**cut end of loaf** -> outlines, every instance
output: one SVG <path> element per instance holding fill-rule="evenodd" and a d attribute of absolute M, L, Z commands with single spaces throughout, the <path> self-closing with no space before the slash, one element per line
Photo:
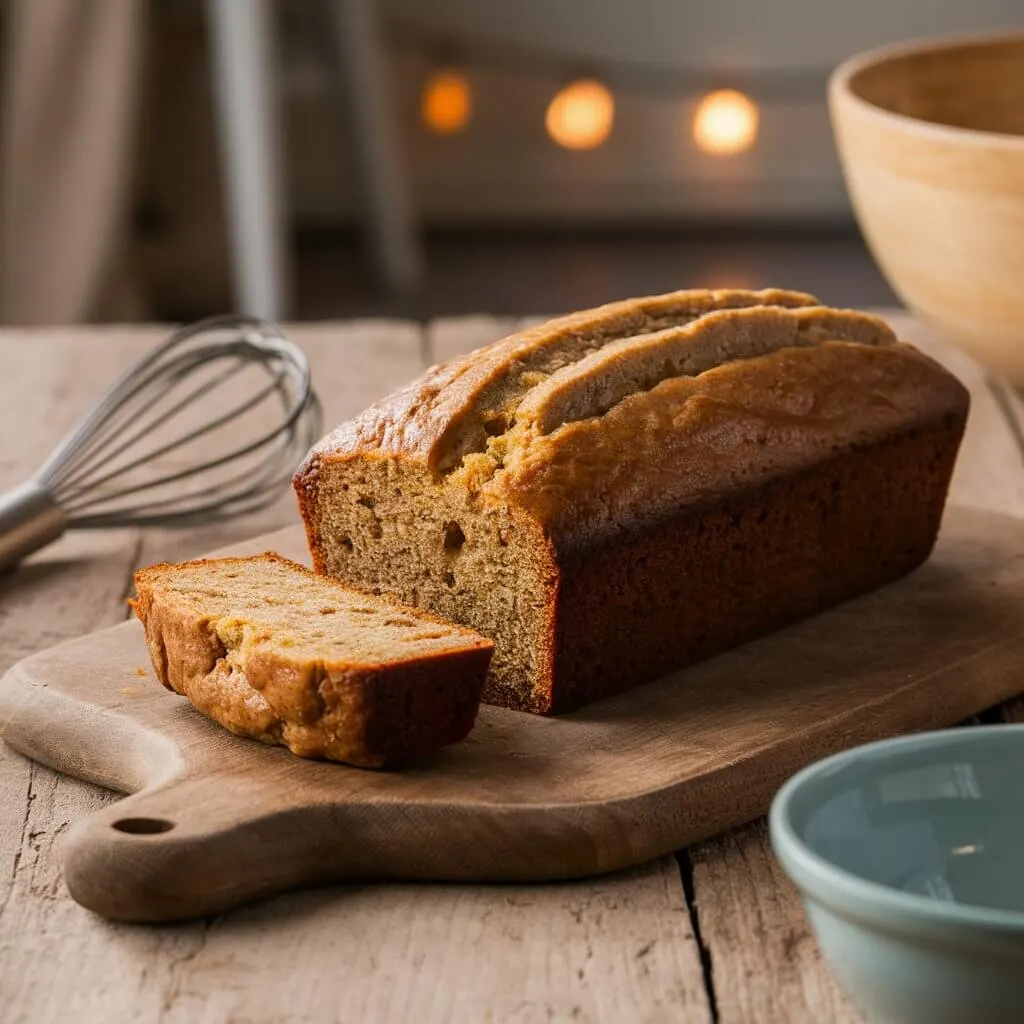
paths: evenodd
<path fill-rule="evenodd" d="M 322 572 L 376 593 L 390 594 L 404 604 L 426 608 L 445 619 L 466 624 L 496 641 L 484 697 L 485 702 L 541 713 L 551 710 L 551 690 L 536 682 L 551 678 L 553 662 L 551 593 L 557 585 L 552 551 L 540 528 L 516 509 L 496 503 L 466 501 L 456 489 L 437 485 L 419 466 L 403 461 L 368 460 L 335 465 L 319 480 L 317 566 Z"/>
<path fill-rule="evenodd" d="M 403 762 L 464 738 L 473 726 L 493 642 L 471 631 L 428 614 L 342 585 L 272 553 L 251 558 L 206 560 L 150 566 L 136 574 L 136 613 L 142 622 L 154 669 L 163 685 L 187 697 L 201 711 L 234 733 L 286 746 L 299 756 L 327 758 L 370 768 Z"/>

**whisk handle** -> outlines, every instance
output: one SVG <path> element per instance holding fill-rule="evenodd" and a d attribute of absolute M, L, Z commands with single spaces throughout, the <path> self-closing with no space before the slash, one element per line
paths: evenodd
<path fill-rule="evenodd" d="M 28 482 L 0 496 L 0 571 L 13 567 L 25 556 L 55 540 L 64 532 L 66 516 L 51 494 L 43 487 L 33 482 Z"/>

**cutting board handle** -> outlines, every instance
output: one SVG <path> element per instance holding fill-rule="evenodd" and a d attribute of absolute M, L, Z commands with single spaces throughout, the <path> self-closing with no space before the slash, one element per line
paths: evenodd
<path fill-rule="evenodd" d="M 342 839 L 346 833 L 337 806 L 267 806 L 266 789 L 235 776 L 229 778 L 203 777 L 177 780 L 147 789 L 112 804 L 75 824 L 67 835 L 63 849 L 65 879 L 72 897 L 89 909 L 108 918 L 138 921 L 163 921 L 209 915 L 250 900 L 304 884 L 343 879 L 360 874 L 364 857 L 349 857 Z"/>

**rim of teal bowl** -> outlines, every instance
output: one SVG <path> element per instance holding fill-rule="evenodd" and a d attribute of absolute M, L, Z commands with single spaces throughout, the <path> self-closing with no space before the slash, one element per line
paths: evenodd
<path fill-rule="evenodd" d="M 1020 41 L 1024 44 L 1024 29 L 1014 29 L 995 32 L 950 34 L 941 36 L 917 38 L 889 44 L 854 54 L 840 63 L 829 76 L 828 91 L 831 100 L 840 94 L 848 101 L 879 120 L 889 121 L 926 136 L 973 145 L 995 146 L 1015 151 L 1024 151 L 1024 136 L 1011 133 L 977 129 L 945 124 L 896 112 L 867 100 L 853 90 L 851 83 L 854 76 L 862 70 L 895 58 L 989 43 Z"/>
<path fill-rule="evenodd" d="M 858 917 L 886 928 L 927 929 L 931 926 L 952 925 L 988 934 L 1018 938 L 1024 934 L 1024 912 L 932 899 L 874 882 L 839 867 L 808 847 L 792 823 L 792 804 L 799 794 L 822 777 L 879 750 L 896 756 L 908 750 L 942 748 L 952 750 L 965 745 L 973 745 L 997 734 L 1020 743 L 1022 768 L 1024 772 L 1024 724 L 993 724 L 931 731 L 864 744 L 817 761 L 792 776 L 777 792 L 768 815 L 772 847 L 784 870 L 804 895 L 840 913 L 843 917 Z"/>

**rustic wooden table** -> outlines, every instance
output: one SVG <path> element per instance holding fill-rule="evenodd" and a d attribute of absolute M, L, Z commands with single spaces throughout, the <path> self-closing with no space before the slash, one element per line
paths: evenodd
<path fill-rule="evenodd" d="M 0 744 L 0 1020 L 93 1022 L 460 1021 L 756 1022 L 790 1024 L 857 1020 L 824 970 L 793 890 L 774 863 L 761 822 L 630 872 L 580 883 L 542 886 L 370 885 L 313 890 L 280 897 L 199 923 L 159 927 L 113 925 L 95 917 L 71 901 L 61 881 L 60 837 L 72 822 L 116 797 L 27 761 Z M 193 555 L 286 524 L 296 516 L 288 495 L 274 509 L 230 526 L 185 532 L 125 530 L 69 536 L 10 576 L 0 578 L 0 672 L 28 653 L 123 619 L 132 569 L 147 562 Z M 0 331 L 0 490 L 25 478 L 112 376 L 164 334 L 160 328 Z M 342 420 L 434 362 L 506 334 L 515 324 L 482 317 L 421 326 L 391 321 L 305 325 L 289 331 L 309 354 L 329 421 Z M 1009 389 L 991 380 L 968 358 L 937 343 L 904 315 L 889 314 L 902 335 L 939 356 L 971 388 L 974 405 L 953 488 L 953 500 L 1024 517 L 1024 409 Z M 992 716 L 1016 717 L 1010 707 Z"/>

